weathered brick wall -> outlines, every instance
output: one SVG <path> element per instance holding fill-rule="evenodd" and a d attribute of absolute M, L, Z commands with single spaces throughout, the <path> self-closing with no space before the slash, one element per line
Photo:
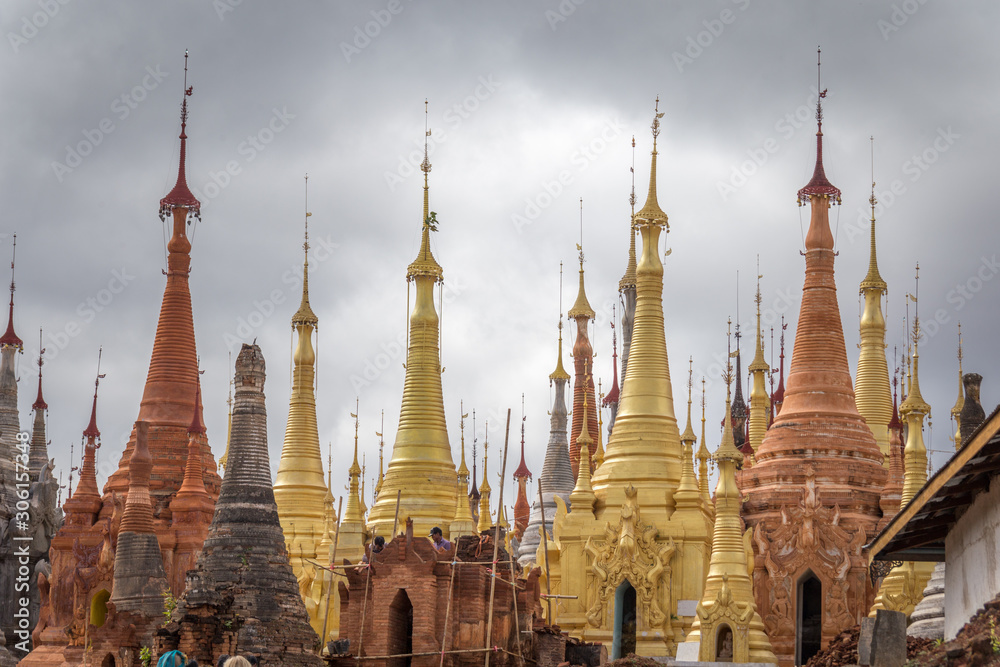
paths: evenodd
<path fill-rule="evenodd" d="M 405 537 L 390 541 L 371 569 L 347 569 L 347 580 L 341 583 L 341 633 L 349 639 L 351 654 L 366 656 L 397 656 L 406 644 L 408 617 L 400 611 L 407 601 L 412 607 L 412 625 L 409 629 L 411 652 L 433 654 L 411 657 L 413 667 L 434 667 L 440 664 L 442 648 L 447 651 L 468 651 L 445 654 L 445 666 L 482 665 L 489 617 L 489 606 L 492 571 L 496 572 L 490 647 L 503 649 L 493 653 L 490 663 L 501 667 L 512 664 L 516 659 L 504 651 L 517 652 L 518 630 L 530 631 L 540 609 L 536 572 L 526 580 L 518 579 L 518 617 L 516 623 L 509 558 L 505 551 L 499 550 L 496 568 L 492 566 L 493 544 L 489 538 L 480 545 L 478 536 L 465 536 L 456 544 L 458 564 L 452 565 L 453 553 L 436 554 L 427 538 L 413 538 L 411 526 Z M 394 667 L 395 659 L 371 660 L 372 667 Z M 515 565 L 515 575 L 521 569 Z"/>

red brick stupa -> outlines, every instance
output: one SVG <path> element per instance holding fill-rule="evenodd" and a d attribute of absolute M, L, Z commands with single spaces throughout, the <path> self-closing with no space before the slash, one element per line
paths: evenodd
<path fill-rule="evenodd" d="M 174 522 L 171 502 L 185 479 L 185 463 L 190 459 L 189 432 L 193 414 L 197 413 L 196 423 L 204 423 L 197 389 L 199 376 L 189 284 L 191 243 L 187 235 L 187 225 L 200 216 L 200 205 L 185 182 L 187 98 L 193 92 L 186 82 L 187 58 L 185 54 L 185 84 L 181 115 L 180 152 L 177 181 L 173 189 L 160 202 L 160 218 L 172 217 L 172 235 L 168 243 L 166 282 L 150 363 L 137 421 L 148 422 L 148 447 L 152 462 L 149 485 L 154 531 L 157 536 L 170 589 L 176 597 L 184 591 L 185 573 L 201 545 L 196 536 L 206 533 L 212 512 L 187 511 L 188 517 L 202 521 L 203 526 Z M 130 482 L 130 463 L 138 437 L 134 428 L 116 471 L 110 476 L 101 495 L 97 489 L 92 460 L 98 434 L 95 421 L 84 433 L 87 443 L 80 485 L 66 506 L 66 523 L 53 541 L 50 553 L 52 565 L 51 590 L 40 611 L 48 626 L 39 636 L 40 641 L 22 665 L 64 665 L 64 654 L 83 646 L 90 633 L 88 626 L 99 628 L 105 621 L 113 582 L 115 549 Z M 203 483 L 212 505 L 218 497 L 221 481 L 207 440 L 202 432 L 194 433 L 194 441 L 200 449 Z"/>
<path fill-rule="evenodd" d="M 817 156 L 813 178 L 798 194 L 800 205 L 811 205 L 811 221 L 805 240 L 805 279 L 793 353 L 782 407 L 760 445 L 755 466 L 743 472 L 742 487 L 744 493 L 743 518 L 753 531 L 755 552 L 754 589 L 757 606 L 764 613 L 766 630 L 781 665 L 803 664 L 841 631 L 856 624 L 866 615 L 873 598 L 863 546 L 874 536 L 881 513 L 879 499 L 887 475 L 876 440 L 856 407 L 834 281 L 834 238 L 829 225 L 829 207 L 840 202 L 840 191 L 826 178 L 822 160 L 822 106 L 817 102 Z"/>

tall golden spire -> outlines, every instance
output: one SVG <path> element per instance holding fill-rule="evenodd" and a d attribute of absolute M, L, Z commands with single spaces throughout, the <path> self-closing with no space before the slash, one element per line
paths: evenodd
<path fill-rule="evenodd" d="M 593 512 L 596 498 L 591 482 L 590 461 L 590 449 L 593 443 L 586 420 L 584 419 L 581 432 L 577 440 L 580 452 L 579 469 L 575 486 L 570 496 L 571 506 L 574 512 L 583 511 Z M 585 394 L 584 399 L 584 410 L 587 410 L 587 398 Z"/>
<path fill-rule="evenodd" d="M 488 482 L 488 420 L 485 427 L 483 464 L 483 478 L 482 483 L 479 489 L 480 495 L 480 508 L 479 519 L 477 529 L 480 533 L 487 530 L 493 525 L 491 513 L 490 502 L 491 487 Z"/>
<path fill-rule="evenodd" d="M 604 457 L 604 452 L 602 436 L 603 434 L 603 414 L 601 407 L 605 399 L 605 395 L 602 390 L 601 381 L 599 378 L 598 382 L 596 407 L 598 418 L 597 440 L 593 456 L 594 471 L 603 463 Z"/>
<path fill-rule="evenodd" d="M 630 242 L 627 267 L 625 272 L 619 284 L 619 290 L 621 291 L 630 287 L 634 289 L 637 281 L 636 272 L 637 268 L 636 251 L 636 229 L 634 224 L 636 199 L 635 188 L 635 169 L 634 165 L 635 159 L 635 138 L 633 135 L 632 139 L 633 159 L 633 163 L 630 169 L 632 180 L 632 186 L 629 200 L 631 208 L 630 229 Z"/>
<path fill-rule="evenodd" d="M 709 490 L 709 480 L 708 461 L 711 455 L 707 447 L 706 438 L 706 423 L 705 410 L 706 406 L 705 385 L 706 381 L 703 375 L 701 382 L 702 384 L 702 391 L 701 406 L 702 410 L 701 421 L 701 435 L 697 457 L 699 461 L 699 490 L 702 498 L 710 510 L 712 508 Z"/>
<path fill-rule="evenodd" d="M 360 498 L 360 480 L 362 472 L 358 459 L 358 440 L 359 420 L 358 413 L 349 413 L 355 422 L 355 428 L 353 460 L 348 472 L 350 481 L 348 500 L 343 519 L 344 523 L 362 523 L 364 519 Z M 356 411 L 360 405 L 356 398 Z M 388 534 L 390 530 L 378 532 Z"/>
<path fill-rule="evenodd" d="M 384 409 L 382 409 L 381 414 L 380 431 L 376 432 L 376 435 L 379 439 L 379 473 L 377 482 L 375 488 L 375 496 L 376 500 L 381 491 L 384 480 L 384 440 L 383 436 L 384 430 Z M 464 451 L 463 453 L 463 462 L 464 460 Z"/>
<path fill-rule="evenodd" d="M 455 539 L 464 534 L 475 534 L 476 526 L 471 510 L 468 496 L 466 494 L 469 482 L 469 470 L 466 463 L 464 436 L 464 424 L 468 414 L 464 412 L 464 402 L 460 401 L 460 430 L 461 458 L 459 467 L 457 471 L 457 483 L 456 506 L 454 514 L 454 519 L 451 523 L 450 528 L 451 538 Z"/>
<path fill-rule="evenodd" d="M 560 314 L 558 327 L 559 331 L 558 340 L 558 350 L 557 365 L 555 369 L 549 376 L 550 381 L 563 380 L 569 381 L 571 377 L 565 369 L 563 365 L 563 348 L 562 331 L 563 327 L 562 314 L 562 287 L 563 263 L 560 261 L 560 287 L 559 292 Z"/>
<path fill-rule="evenodd" d="M 922 397 L 919 384 L 919 341 L 922 336 L 919 321 L 919 265 L 916 266 L 916 292 L 906 297 L 915 303 L 915 313 L 910 337 L 913 349 L 910 391 L 900 408 L 900 413 L 906 412 L 906 439 L 903 451 L 903 482 L 899 507 L 905 507 L 926 483 L 928 458 L 922 434 L 924 416 L 930 414 L 930 407 Z M 886 609 L 903 612 L 908 616 L 923 597 L 922 593 L 934 567 L 931 563 L 909 561 L 897 566 L 883 579 L 869 615 L 874 618 L 878 609 Z"/>
<path fill-rule="evenodd" d="M 750 415 L 748 428 L 750 445 L 754 454 L 758 450 L 768 427 L 768 416 L 770 409 L 770 398 L 766 388 L 765 375 L 771 370 L 764 358 L 761 324 L 761 301 L 759 265 L 759 255 L 758 264 L 757 287 L 755 296 L 756 314 L 755 347 L 755 355 L 748 368 L 753 378 L 753 386 L 751 393 Z"/>
<path fill-rule="evenodd" d="M 620 376 L 615 379 L 621 383 L 614 397 L 614 405 L 611 422 L 609 426 L 609 439 L 614 427 L 621 400 L 621 389 L 625 383 L 633 333 L 636 303 L 637 272 L 635 210 L 636 199 L 635 188 L 635 137 L 632 136 L 632 165 L 630 169 L 632 184 L 629 200 L 631 212 L 629 224 L 629 232 L 630 238 L 628 260 L 626 271 L 619 283 L 619 294 L 622 306 L 621 317 L 622 347 Z"/>
<path fill-rule="evenodd" d="M 318 328 L 318 319 L 309 304 L 308 281 L 308 222 L 311 215 L 308 209 L 308 174 L 305 178 L 305 193 L 302 296 L 299 308 L 291 318 L 291 326 L 297 336 L 297 343 L 293 355 L 292 383 L 284 441 L 273 488 L 279 519 L 286 538 L 286 545 L 293 570 L 297 577 L 301 574 L 305 559 L 312 559 L 321 556 L 317 551 L 317 546 L 322 537 L 325 521 L 325 503 L 328 489 L 324 479 L 321 447 L 318 432 L 315 393 L 315 369 L 316 355 L 312 344 L 313 332 Z"/>
<path fill-rule="evenodd" d="M 956 450 L 960 448 L 961 444 L 961 422 L 960 415 L 965 403 L 963 388 L 963 376 L 962 361 L 963 357 L 962 346 L 961 321 L 958 324 L 958 347 L 957 351 L 958 365 L 958 394 L 955 405 L 952 408 L 950 413 L 956 429 L 952 438 L 955 444 Z"/>
<path fill-rule="evenodd" d="M 691 411 L 693 382 L 693 357 L 689 357 L 689 376 L 687 382 L 688 391 L 686 428 L 680 436 L 680 440 L 682 444 L 682 469 L 679 484 L 674 495 L 677 511 L 679 512 L 685 509 L 695 509 L 699 507 L 699 490 L 693 467 L 693 446 L 697 438 L 692 427 Z"/>
<path fill-rule="evenodd" d="M 907 433 L 904 448 L 904 481 L 902 493 L 901 506 L 905 506 L 925 484 L 927 479 L 927 452 L 922 433 L 924 417 L 930 414 L 931 408 L 922 397 L 919 382 L 919 341 L 922 336 L 919 320 L 919 264 L 916 265 L 916 286 L 915 294 L 908 296 L 916 305 L 911 337 L 913 349 L 912 360 L 912 373 L 909 393 L 904 401 L 907 426 Z M 902 404 L 899 411 L 904 412 Z"/>
<path fill-rule="evenodd" d="M 584 281 L 583 220 L 583 201 L 581 197 L 580 202 L 580 242 L 577 246 L 579 257 L 579 289 L 576 301 L 567 315 L 576 321 L 576 337 L 572 354 L 574 360 L 575 374 L 573 390 L 572 426 L 570 437 L 570 458 L 574 476 L 579 473 L 579 446 L 577 442 L 582 429 L 582 421 L 587 421 L 589 430 L 594 433 L 599 429 L 593 372 L 593 350 L 588 331 L 590 323 L 595 317 L 595 313 L 590 305 L 586 295 Z M 590 470 L 594 469 L 593 457 L 596 449 L 592 446 L 588 449 L 591 454 Z"/>
<path fill-rule="evenodd" d="M 872 136 L 872 187 L 869 202 L 871 207 L 870 242 L 870 255 L 868 272 L 860 284 L 860 293 L 864 296 L 865 302 L 860 322 L 860 349 L 855 386 L 856 405 L 872 432 L 885 458 L 885 466 L 889 463 L 889 441 L 888 424 L 892 415 L 892 403 L 889 377 L 885 349 L 886 326 L 882 311 L 882 298 L 887 292 L 887 285 L 880 275 L 877 264 L 875 210 L 877 204 L 873 165 L 874 141 Z"/>
<path fill-rule="evenodd" d="M 425 132 L 425 158 L 421 168 L 425 175 L 421 246 L 418 256 L 407 268 L 407 281 L 415 284 L 416 297 L 409 323 L 409 338 L 399 424 L 380 495 L 369 514 L 369 527 L 384 535 L 390 531 L 396 517 L 396 496 L 400 494 L 399 516 L 413 519 L 415 533 L 428 532 L 433 526 L 441 526 L 446 533 L 455 514 L 457 474 L 448 437 L 442 393 L 440 346 L 440 322 L 434 301 L 434 287 L 443 281 L 443 270 L 430 252 L 430 233 L 437 230 L 437 214 L 429 210 L 429 189 L 428 178 L 431 168 L 428 156 L 427 139 L 431 132 L 428 128 Z"/>
<path fill-rule="evenodd" d="M 699 661 L 715 661 L 719 656 L 724 633 L 728 630 L 731 647 L 730 659 L 735 662 L 778 663 L 754 600 L 753 582 L 750 576 L 743 539 L 743 526 L 740 516 L 743 497 L 736 482 L 736 470 L 745 457 L 735 446 L 731 420 L 727 418 L 724 423 L 721 443 L 714 456 L 719 468 L 719 480 L 716 487 L 716 512 L 709 569 L 702 598 L 698 605 L 695 621 L 684 642 L 699 643 Z M 728 363 L 723 378 L 727 386 L 725 416 L 731 415 L 730 386 L 733 380 L 732 366 Z"/>
<path fill-rule="evenodd" d="M 659 207 L 656 197 L 656 143 L 663 114 L 658 111 L 658 101 L 651 127 L 653 138 L 649 191 L 646 202 L 633 221 L 642 238 L 642 250 L 637 267 L 636 309 L 630 354 L 614 429 L 606 447 L 604 463 L 593 476 L 593 485 L 598 497 L 609 507 L 619 507 L 625 500 L 625 489 L 631 483 L 640 492 L 639 504 L 645 508 L 665 502 L 668 515 L 673 505 L 672 495 L 680 480 L 682 450 L 679 430 L 674 412 L 663 316 L 663 266 L 660 258 L 659 241 L 661 233 L 669 230 L 668 218 Z"/>

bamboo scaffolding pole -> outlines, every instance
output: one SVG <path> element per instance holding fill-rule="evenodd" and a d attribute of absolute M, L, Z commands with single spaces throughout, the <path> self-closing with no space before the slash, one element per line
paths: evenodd
<path fill-rule="evenodd" d="M 365 623 L 367 603 L 369 595 L 372 566 L 376 555 L 369 545 L 369 557 L 366 569 L 366 573 L 365 594 L 363 600 L 361 619 L 359 634 L 358 652 L 360 656 L 363 645 L 363 641 L 365 633 Z M 374 533 L 373 538 L 374 541 Z"/>
<path fill-rule="evenodd" d="M 490 597 L 488 609 L 488 620 L 486 640 L 487 648 L 492 641 L 492 633 L 494 602 L 495 596 L 496 576 L 491 577 L 490 592 Z M 505 433 L 504 452 L 501 473 L 501 481 L 505 479 L 509 440 L 509 431 L 511 411 L 508 407 Z M 494 570 L 497 562 L 499 544 L 499 533 L 500 527 L 498 519 L 494 527 L 494 549 L 492 563 Z M 498 507 L 502 509 L 503 505 L 503 495 L 505 484 L 501 483 L 498 503 Z M 489 667 L 490 663 L 490 652 L 485 653 L 485 667 Z"/>
<path fill-rule="evenodd" d="M 392 532 L 389 537 L 390 541 L 396 537 L 396 532 L 397 530 L 399 513 L 401 498 L 401 489 L 397 489 L 397 495 L 393 527 Z"/>
<path fill-rule="evenodd" d="M 441 645 L 441 659 L 438 667 L 444 667 L 445 649 L 448 635 L 451 606 L 452 606 L 454 582 L 456 570 L 455 564 L 457 561 L 457 552 L 453 557 L 449 589 L 448 601 L 446 609 L 446 614 L 444 624 L 444 630 Z"/>
<path fill-rule="evenodd" d="M 515 623 L 515 637 L 517 642 L 518 654 L 521 666 L 523 667 L 524 663 L 523 654 L 523 648 L 521 643 L 517 599 L 518 590 L 517 585 L 514 567 L 513 550 L 508 551 L 512 591 L 513 601 L 513 607 Z"/>
<path fill-rule="evenodd" d="M 319 651 L 321 655 L 327 641 L 327 632 L 330 608 L 330 602 L 334 585 L 334 580 L 331 575 L 326 599 L 323 629 L 323 634 L 321 638 L 321 643 Z M 338 502 L 337 520 L 331 558 L 331 565 L 330 570 L 332 576 L 333 572 L 332 567 L 335 562 L 337 549 L 339 540 L 339 534 L 343 496 L 341 495 Z"/>
<path fill-rule="evenodd" d="M 384 660 L 396 658 L 438 656 L 441 652 L 437 651 L 430 651 L 426 652 L 421 652 L 375 656 L 352 656 L 354 660 L 358 661 L 367 660 Z M 486 648 L 456 649 L 443 652 L 447 654 L 463 654 L 485 652 L 488 654 L 489 652 L 504 653 L 512 656 L 517 657 L 514 653 L 506 649 L 499 647 L 490 647 Z M 534 660 L 528 659 L 529 662 L 537 663 Z"/>
<path fill-rule="evenodd" d="M 547 533 L 545 529 L 545 510 L 541 480 L 539 480 L 538 489 L 540 507 L 542 518 L 542 522 L 539 528 L 541 533 L 543 549 L 545 558 L 546 588 L 546 595 L 542 596 L 546 601 L 547 609 L 547 621 L 550 626 L 554 624 L 551 599 L 550 572 L 547 541 Z"/>

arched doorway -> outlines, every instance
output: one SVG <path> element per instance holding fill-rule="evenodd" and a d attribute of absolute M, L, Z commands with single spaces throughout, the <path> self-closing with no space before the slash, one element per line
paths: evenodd
<path fill-rule="evenodd" d="M 797 587 L 796 657 L 795 665 L 803 665 L 814 655 L 820 651 L 822 639 L 822 584 L 812 571 L 807 571 L 799 581 Z"/>
<path fill-rule="evenodd" d="M 107 603 L 110 598 L 110 592 L 104 588 L 93 595 L 91 604 L 90 617 L 90 623 L 96 627 L 101 627 L 105 624 L 107 615 Z"/>
<path fill-rule="evenodd" d="M 399 589 L 390 606 L 388 623 L 389 627 L 388 650 L 389 655 L 397 655 L 409 654 L 413 652 L 412 644 L 413 608 L 405 589 Z M 388 659 L 388 667 L 410 667 L 412 657 L 398 657 Z"/>
<path fill-rule="evenodd" d="M 637 612 L 636 599 L 636 591 L 629 581 L 625 580 L 616 590 L 615 597 L 613 632 L 612 659 L 622 658 L 636 651 L 636 645 Z"/>
<path fill-rule="evenodd" d="M 116 667 L 116 661 L 114 655 L 108 652 L 101 663 L 101 667 Z"/>

